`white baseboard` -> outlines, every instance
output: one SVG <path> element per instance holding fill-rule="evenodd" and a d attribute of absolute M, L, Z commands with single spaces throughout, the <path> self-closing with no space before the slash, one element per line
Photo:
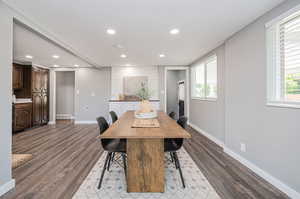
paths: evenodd
<path fill-rule="evenodd" d="M 4 195 L 6 193 L 15 187 L 15 181 L 16 180 L 12 179 L 10 181 L 6 183 L 1 186 L 0 187 L 0 196 Z"/>
<path fill-rule="evenodd" d="M 205 136 L 209 139 L 217 144 L 222 147 L 223 147 L 224 152 L 232 157 L 238 161 L 258 175 L 283 192 L 293 199 L 300 199 L 300 193 L 286 185 L 286 184 L 282 182 L 278 179 L 271 175 L 267 172 L 261 169 L 257 166 L 251 162 L 240 155 L 236 153 L 227 147 L 226 148 L 226 144 L 221 141 L 210 134 L 202 130 L 202 129 L 191 123 L 188 124 L 197 131 Z"/>
<path fill-rule="evenodd" d="M 74 119 L 74 116 L 71 114 L 56 114 L 56 119 L 58 119 L 65 120 L 63 119 L 67 120 L 70 119 Z"/>
<path fill-rule="evenodd" d="M 224 142 L 216 138 L 209 133 L 205 131 L 197 126 L 189 122 L 188 125 L 189 125 L 194 129 L 208 138 L 212 141 L 219 145 L 219 146 L 223 147 L 225 146 Z"/>
<path fill-rule="evenodd" d="M 240 155 L 236 153 L 230 149 L 226 147 L 224 147 L 224 152 L 226 153 L 247 167 L 261 177 L 280 190 L 285 193 L 290 197 L 294 199 L 299 199 L 300 197 L 300 193 L 299 193 L 295 190 L 291 188 L 281 181 L 265 171 L 261 169 L 257 166 Z"/>
<path fill-rule="evenodd" d="M 52 125 L 56 124 L 56 121 L 50 121 L 49 120 L 48 125 Z"/>
<path fill-rule="evenodd" d="M 95 120 L 93 121 L 75 121 L 75 124 L 97 124 L 97 121 Z"/>

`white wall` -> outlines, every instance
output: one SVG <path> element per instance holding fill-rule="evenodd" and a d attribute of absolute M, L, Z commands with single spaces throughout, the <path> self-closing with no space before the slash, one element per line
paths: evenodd
<path fill-rule="evenodd" d="M 273 19 L 289 9 L 300 3 L 300 0 L 288 0 L 280 6 L 274 9 L 230 38 L 225 44 L 226 76 L 225 91 L 226 89 L 226 146 L 269 173 L 299 192 L 300 192 L 300 172 L 299 168 L 300 162 L 300 149 L 299 145 L 300 137 L 300 127 L 299 123 L 300 113 L 300 109 L 282 108 L 266 106 L 266 97 L 267 93 L 266 86 L 266 54 L 265 23 Z M 247 146 L 247 150 L 244 154 L 240 152 L 240 143 L 245 143 Z"/>
<path fill-rule="evenodd" d="M 126 76 L 148 76 L 148 86 L 150 90 L 153 94 L 151 99 L 159 99 L 159 86 L 158 82 L 159 78 L 158 68 L 157 66 L 153 66 L 143 67 L 135 66 L 137 67 L 112 67 L 111 80 L 111 98 L 114 99 L 118 99 L 118 95 L 123 93 L 123 78 Z"/>
<path fill-rule="evenodd" d="M 216 101 L 210 101 L 195 99 L 190 99 L 190 123 L 200 128 L 204 131 L 208 133 L 222 142 L 226 141 L 225 140 L 225 129 L 224 125 L 225 121 L 224 115 L 225 107 L 224 105 L 225 101 L 225 86 L 224 82 L 225 72 L 225 62 L 224 45 L 221 46 L 210 52 L 196 61 L 195 63 L 191 65 L 192 67 L 203 61 L 206 58 L 214 54 L 218 55 L 217 56 L 218 69 L 217 67 L 218 74 L 217 76 L 218 84 L 218 88 L 217 93 L 218 97 Z"/>
<path fill-rule="evenodd" d="M 299 123 L 300 113 L 300 109 L 273 107 L 266 105 L 266 95 L 267 97 L 266 82 L 266 51 L 265 28 L 266 23 L 299 4 L 300 0 L 288 0 L 281 5 L 267 13 L 225 41 L 225 44 L 208 53 L 208 55 L 216 53 L 218 57 L 218 100 L 215 102 L 196 100 L 191 100 L 190 109 L 190 122 L 206 132 L 211 137 L 219 141 L 225 143 L 225 151 L 238 158 L 252 168 L 265 177 L 279 188 L 295 198 L 299 198 L 300 188 L 300 172 L 299 168 L 300 162 L 300 149 L 299 145 L 300 135 L 300 128 Z M 241 143 L 246 143 L 246 152 L 241 152 Z"/>
<path fill-rule="evenodd" d="M 74 99 L 75 91 L 75 72 L 73 71 L 62 71 L 60 72 L 56 72 L 56 113 L 57 119 L 61 118 L 62 119 L 67 116 L 70 117 L 74 116 Z"/>
<path fill-rule="evenodd" d="M 12 123 L 12 60 L 12 47 L 13 25 L 13 20 L 12 15 L 3 3 L 4 2 L 0 1 L 0 63 L 0 91 L 1 95 L 0 98 L 0 196 L 14 186 L 13 184 L 11 172 L 11 153 L 12 131 L 11 125 Z"/>
<path fill-rule="evenodd" d="M 73 71 L 75 74 L 75 90 L 74 109 L 75 123 L 96 123 L 96 117 L 103 116 L 109 119 L 108 115 L 110 94 L 111 72 L 111 68 L 105 67 L 100 69 L 90 68 L 79 68 Z M 54 123 L 56 116 L 56 93 L 55 89 L 56 75 L 57 71 L 71 70 L 62 68 L 61 69 L 51 70 L 50 73 L 50 116 L 51 120 L 50 123 Z"/>
<path fill-rule="evenodd" d="M 111 78 L 110 80 L 111 74 L 111 68 L 96 69 L 86 68 L 82 68 L 77 70 L 76 69 L 75 84 L 76 89 L 75 102 L 75 112 L 76 122 L 96 122 L 96 117 L 103 116 L 108 119 L 109 111 L 109 103 L 111 87 L 110 86 Z"/>

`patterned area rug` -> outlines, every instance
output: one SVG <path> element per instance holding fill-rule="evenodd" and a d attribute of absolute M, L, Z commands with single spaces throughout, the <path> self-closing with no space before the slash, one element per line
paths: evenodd
<path fill-rule="evenodd" d="M 167 160 L 169 157 L 166 153 L 166 165 L 165 174 L 166 178 L 165 193 L 127 193 L 124 171 L 122 167 L 120 167 L 118 163 L 114 163 L 111 167 L 110 171 L 105 173 L 103 181 L 102 187 L 99 191 L 97 187 L 105 159 L 106 153 L 103 154 L 82 184 L 72 199 L 169 199 L 167 198 L 176 199 L 220 199 L 220 198 L 214 189 L 210 184 L 192 159 L 183 147 L 178 153 L 179 158 L 183 172 L 184 178 L 186 183 L 186 187 L 184 190 L 182 187 L 180 176 L 173 163 Z"/>

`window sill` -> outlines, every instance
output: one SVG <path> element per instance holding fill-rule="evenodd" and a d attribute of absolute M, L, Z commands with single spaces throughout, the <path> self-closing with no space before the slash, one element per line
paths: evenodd
<path fill-rule="evenodd" d="M 206 101 L 212 102 L 216 102 L 217 100 L 217 98 L 192 98 L 192 100 Z"/>
<path fill-rule="evenodd" d="M 283 108 L 287 108 L 300 109 L 300 103 L 296 103 L 282 102 L 269 102 L 265 105 L 267 106 L 276 107 Z"/>

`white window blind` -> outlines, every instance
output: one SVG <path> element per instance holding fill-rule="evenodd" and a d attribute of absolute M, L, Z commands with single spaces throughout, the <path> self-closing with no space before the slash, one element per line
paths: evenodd
<path fill-rule="evenodd" d="M 280 34 L 279 32 L 280 44 L 280 63 L 282 76 L 281 81 L 281 95 L 284 100 L 291 101 L 300 101 L 300 16 L 297 16 L 281 24 L 279 28 Z"/>
<path fill-rule="evenodd" d="M 293 14 L 278 21 L 271 26 L 267 28 L 267 54 L 268 76 L 268 102 L 274 103 L 291 104 L 296 104 L 300 103 L 300 14 Z"/>

